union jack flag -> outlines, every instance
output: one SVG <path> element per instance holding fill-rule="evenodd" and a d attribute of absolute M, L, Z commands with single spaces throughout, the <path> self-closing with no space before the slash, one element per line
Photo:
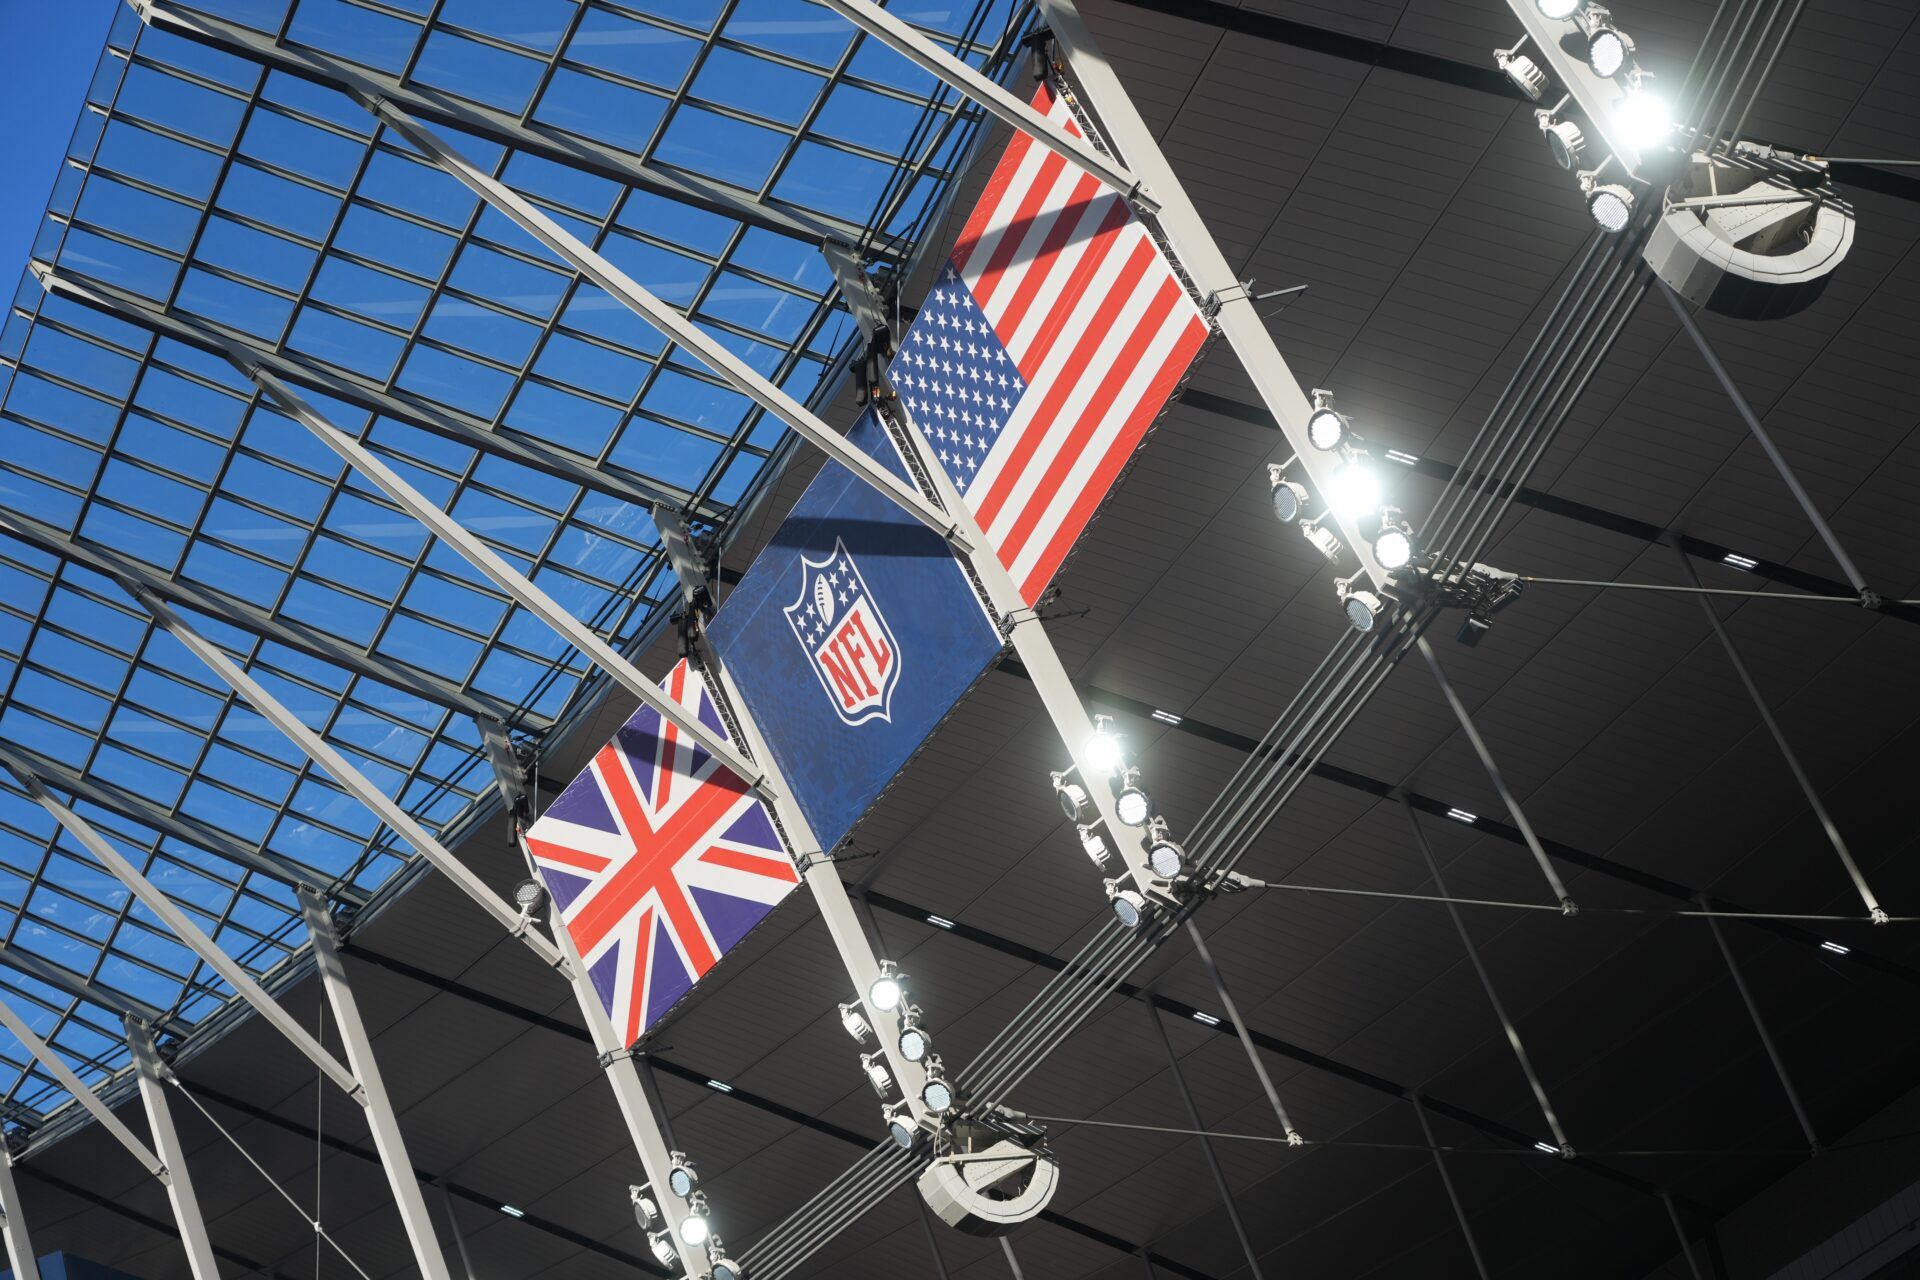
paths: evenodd
<path fill-rule="evenodd" d="M 901 343 L 889 377 L 1028 603 L 1036 602 L 1209 338 L 1211 326 L 1148 230 L 1121 196 L 1024 133 L 1016 132 L 971 215 L 941 276 Z M 1033 105 L 1074 136 L 1086 136 L 1064 101 L 1043 84 Z"/>
<path fill-rule="evenodd" d="M 633 1044 L 798 884 L 798 876 L 766 810 L 738 778 L 651 708 L 641 707 L 527 832 L 527 846 L 610 1020 L 627 1045 Z M 664 691 L 725 739 L 728 734 L 700 675 L 683 659 L 663 682 Z"/>

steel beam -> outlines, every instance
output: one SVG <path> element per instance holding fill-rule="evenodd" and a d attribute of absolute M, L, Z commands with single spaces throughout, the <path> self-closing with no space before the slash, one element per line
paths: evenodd
<path fill-rule="evenodd" d="M 812 412 L 679 312 L 643 287 L 533 203 L 461 155 L 459 151 L 392 102 L 375 97 L 361 103 L 439 166 L 591 281 L 658 329 L 662 334 L 766 411 L 948 541 L 959 545 L 962 540 L 952 521 L 865 453 L 850 444 Z"/>
<path fill-rule="evenodd" d="M 932 42 L 900 18 L 868 0 L 818 0 L 825 6 L 1009 125 L 1022 132 L 1147 211 L 1154 212 L 1160 207 L 1133 172 L 1083 139 L 1074 136 L 997 83 Z"/>
<path fill-rule="evenodd" d="M 288 45 L 234 22 L 183 11 L 158 0 L 128 0 L 131 6 L 147 24 L 265 66 L 354 96 L 384 99 L 412 116 L 450 126 L 473 136 L 792 238 L 815 243 L 858 240 L 864 228 L 761 201 L 752 194 L 684 171 L 657 169 L 615 148 L 508 112 L 459 98 L 422 84 L 355 65 L 313 49 Z"/>
<path fill-rule="evenodd" d="M 1224 257 L 1120 81 L 1082 21 L 1073 0 L 1035 0 L 1041 17 L 1111 146 L 1161 203 L 1154 220 L 1199 293 L 1216 304 L 1215 324 L 1244 367 L 1260 399 L 1278 423 L 1292 454 L 1322 500 L 1330 493 L 1337 455 L 1312 448 L 1305 430 L 1313 406 L 1278 349 L 1246 287 Z M 1388 580 L 1354 519 L 1334 511 L 1330 517 L 1363 574 L 1377 586 Z"/>
<path fill-rule="evenodd" d="M 1194 1099 L 1186 1083 L 1157 1006 L 1150 999 L 1144 1006 L 1157 1037 L 1162 1045 L 1171 1071 L 1184 1103 L 1233 1232 L 1244 1254 L 1250 1274 L 1257 1280 L 1264 1280 L 1257 1256 L 1244 1227 L 1222 1167 L 1208 1135 Z"/>
<path fill-rule="evenodd" d="M 14 1158 L 11 1152 L 0 1145 L 0 1235 L 4 1236 L 5 1250 L 14 1280 L 41 1280 L 36 1257 L 27 1226 L 24 1210 L 13 1173 Z"/>
<path fill-rule="evenodd" d="M 1711 934 L 1727 965 L 1733 982 L 1810 1149 L 1817 1156 L 1821 1150 L 1819 1139 L 1788 1070 L 1785 1062 L 1768 1029 L 1758 1003 L 1748 985 L 1732 950 L 1726 941 L 1718 921 L 1702 896 L 1700 905 Z"/>
<path fill-rule="evenodd" d="M 166 1164 L 122 1122 L 45 1042 L 39 1038 L 9 1004 L 0 999 L 0 1024 L 10 1030 L 42 1068 L 121 1145 L 157 1179 L 167 1180 Z"/>
<path fill-rule="evenodd" d="M 101 783 L 35 753 L 23 752 L 0 742 L 0 766 L 22 776 L 34 776 L 81 801 L 106 809 L 167 836 L 184 842 L 287 886 L 325 882 L 328 878 L 320 872 L 278 856 L 261 847 L 245 845 L 225 833 L 183 815 L 171 813 L 150 800 Z M 336 898 L 362 906 L 370 896 L 364 891 L 344 883 L 330 890 Z"/>
<path fill-rule="evenodd" d="M 135 584 L 159 598 L 217 619 L 244 632 L 437 705 L 470 716 L 490 716 L 534 730 L 547 728 L 552 720 L 481 692 L 465 690 L 454 684 L 374 654 L 366 653 L 327 633 L 297 621 L 274 616 L 245 601 L 159 571 L 109 548 L 77 542 L 52 526 L 15 512 L 0 511 L 0 532 L 40 551 L 99 574 Z"/>
<path fill-rule="evenodd" d="M 1466 1245 L 1481 1280 L 1490 1280 L 1490 1276 L 1460 1197 L 1445 1160 L 1444 1153 L 1437 1143 L 1419 1093 L 1409 1093 L 1408 1097 L 1415 1111 L 1421 1129 Z"/>
<path fill-rule="evenodd" d="M 1281 1100 L 1252 1038 L 1248 1027 L 1230 994 L 1210 950 L 1192 917 L 1187 916 L 1185 928 L 1198 956 L 1211 979 L 1234 1031 L 1281 1125 L 1290 1146 L 1299 1146 L 1304 1144 Z"/>
<path fill-rule="evenodd" d="M 330 423 L 290 386 L 263 368 L 245 370 L 276 404 L 503 592 L 546 624 L 635 697 L 667 719 L 753 788 L 763 787 L 765 773 L 747 761 L 721 737 L 664 692 L 587 625 L 572 616 L 525 575 L 408 482 L 361 441 Z"/>
<path fill-rule="evenodd" d="M 346 1092 L 355 1094 L 358 1086 L 351 1072 L 335 1058 L 175 904 L 110 844 L 93 826 L 52 795 L 36 776 L 19 775 L 30 797 L 46 809 L 77 843 L 127 888 L 154 915 L 261 1016 Z"/>
<path fill-rule="evenodd" d="M 1141 893 L 1172 903 L 1166 884 L 1155 876 L 1150 865 L 1148 831 L 1121 823 L 1112 789 L 1087 753 L 1096 728 L 1034 609 L 1028 606 L 1019 588 L 978 525 L 970 507 L 939 462 L 925 436 L 900 402 L 895 402 L 911 446 L 941 502 L 967 534 L 973 549 L 962 554 L 984 589 L 994 613 L 1004 621 L 1007 636 L 1064 744 L 1110 839 Z"/>
<path fill-rule="evenodd" d="M 0 965 L 41 982 L 73 998 L 91 1003 L 122 1018 L 132 1017 L 175 1034 L 184 1034 L 193 1027 L 193 1023 L 170 1017 L 158 1007 L 124 994 L 97 986 L 80 975 L 33 953 L 0 943 Z"/>
<path fill-rule="evenodd" d="M 523 917 L 432 836 L 411 816 L 219 649 L 192 629 L 162 600 L 127 583 L 136 600 L 184 646 L 273 725 L 311 761 L 335 780 L 346 792 L 367 807 L 416 852 L 551 967 L 566 968 L 562 954 L 536 932 L 529 930 Z M 341 1087 L 353 1091 L 351 1075 Z"/>
<path fill-rule="evenodd" d="M 357 1081 L 374 1145 L 384 1170 L 417 1265 L 424 1280 L 452 1280 L 408 1154 L 402 1134 L 339 954 L 339 938 L 325 902 L 310 886 L 299 889 L 301 911 L 310 936 L 315 963 L 339 1033 L 347 1063 Z"/>
<path fill-rule="evenodd" d="M 328 396 L 405 425 L 640 507 L 659 501 L 682 507 L 692 500 L 686 491 L 598 466 L 593 460 L 534 440 L 494 430 L 486 420 L 403 391 L 389 391 L 378 380 L 293 357 L 254 336 L 155 307 L 136 295 L 92 279 L 82 281 L 33 262 L 29 265 L 47 293 L 91 308 L 160 335 L 229 359 L 245 367 L 257 367 Z M 709 504 L 700 504 L 695 510 L 706 519 L 724 514 Z"/>
<path fill-rule="evenodd" d="M 197 1280 L 220 1280 L 220 1273 L 188 1167 L 185 1149 L 179 1138 L 165 1092 L 164 1077 L 168 1070 L 161 1061 L 148 1027 L 137 1019 L 126 1019 L 126 1033 L 139 1090 L 153 1140 L 167 1171 L 163 1180 L 192 1276 Z"/>

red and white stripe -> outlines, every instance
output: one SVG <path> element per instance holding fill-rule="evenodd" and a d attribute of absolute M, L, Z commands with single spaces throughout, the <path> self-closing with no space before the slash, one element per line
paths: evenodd
<path fill-rule="evenodd" d="M 1030 388 L 965 493 L 968 503 L 1029 604 L 1037 600 L 1205 342 L 1210 328 L 1163 253 L 1120 195 L 1023 133 L 1015 133 L 956 245 L 952 262 Z M 1085 136 L 1065 104 L 1043 85 L 1033 104 L 1075 136 Z"/>

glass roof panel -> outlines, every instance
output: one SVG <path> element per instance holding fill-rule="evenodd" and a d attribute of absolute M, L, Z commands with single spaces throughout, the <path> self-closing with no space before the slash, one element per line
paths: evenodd
<path fill-rule="evenodd" d="M 492 798 L 474 707 L 533 737 L 580 717 L 601 685 L 578 654 L 356 474 L 225 358 L 272 361 L 314 405 L 615 645 L 637 644 L 660 628 L 678 595 L 643 494 L 658 493 L 718 538 L 783 456 L 785 429 L 427 160 L 311 66 L 385 75 L 441 104 L 434 130 L 800 399 L 829 396 L 856 335 L 815 242 L 715 211 L 758 201 L 765 224 L 798 214 L 905 257 L 978 131 L 978 114 L 907 63 L 804 0 L 165 0 L 266 52 L 189 38 L 118 15 L 31 255 L 62 292 L 23 276 L 0 341 L 0 740 L 245 967 L 261 975 L 298 957 L 305 939 L 290 884 L 301 879 L 360 903 L 414 855 L 155 622 L 115 575 L 144 581 L 434 833 L 458 828 Z M 0 991 L 86 1080 L 98 1083 L 126 1064 L 119 1019 L 130 1008 L 186 1034 L 232 994 L 0 769 Z M 983 0 L 913 19 L 977 65 L 1010 66 L 1025 8 Z M 33 1129 L 67 1101 L 53 1080 L 12 1045 L 0 1052 L 0 1117 Z M 295 49 L 318 56 L 297 76 L 271 59 Z M 712 196 L 665 191 L 649 173 Z"/>

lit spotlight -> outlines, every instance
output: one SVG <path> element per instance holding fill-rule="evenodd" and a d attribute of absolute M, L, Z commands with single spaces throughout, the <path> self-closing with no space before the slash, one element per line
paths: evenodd
<path fill-rule="evenodd" d="M 899 1006 L 904 996 L 904 975 L 899 974 L 893 961 L 887 960 L 881 962 L 881 974 L 869 985 L 868 1000 L 871 1007 L 882 1012 L 891 1012 Z"/>
<path fill-rule="evenodd" d="M 1663 145 L 1672 135 L 1674 123 L 1670 107 L 1660 95 L 1636 88 L 1616 104 L 1613 114 L 1614 122 L 1637 149 L 1646 150 Z"/>
<path fill-rule="evenodd" d="M 1151 798 L 1142 786 L 1139 771 L 1130 769 L 1123 776 L 1123 787 L 1116 800 L 1116 813 L 1121 823 L 1136 827 L 1145 825 L 1153 814 L 1154 808 Z"/>
<path fill-rule="evenodd" d="M 938 1057 L 928 1062 L 926 1082 L 921 1089 L 921 1101 L 929 1112 L 935 1115 L 943 1114 L 953 1106 L 955 1099 L 953 1088 L 946 1079 Z"/>
<path fill-rule="evenodd" d="M 1106 886 L 1111 908 L 1116 918 L 1124 925 L 1130 928 L 1137 927 L 1146 917 L 1150 908 L 1144 896 L 1131 888 L 1122 888 L 1117 881 L 1107 881 Z"/>
<path fill-rule="evenodd" d="M 1316 389 L 1311 393 L 1314 407 L 1307 424 L 1309 442 L 1317 449 L 1328 451 L 1338 448 L 1350 436 L 1350 420 L 1333 409 L 1332 393 L 1322 389 Z"/>
<path fill-rule="evenodd" d="M 883 1117 L 890 1137 L 901 1149 L 911 1149 L 920 1130 L 914 1122 L 910 1109 L 902 1102 L 883 1107 Z"/>
<path fill-rule="evenodd" d="M 705 1211 L 704 1199 L 681 1222 L 678 1231 L 681 1241 L 685 1244 L 696 1247 L 705 1243 L 711 1233 L 710 1224 Z"/>
<path fill-rule="evenodd" d="M 1609 79 L 1618 75 L 1626 66 L 1633 52 L 1633 42 L 1624 33 L 1608 25 L 1596 25 L 1589 34 L 1587 57 L 1588 64 L 1596 75 Z"/>
<path fill-rule="evenodd" d="M 1543 17 L 1553 20 L 1563 20 L 1573 17 L 1586 7 L 1587 0 L 1535 0 L 1536 7 Z"/>
<path fill-rule="evenodd" d="M 1303 485 L 1287 479 L 1283 469 L 1276 465 L 1270 468 L 1271 497 L 1277 518 L 1284 523 L 1290 524 L 1300 519 L 1309 501 L 1308 491 Z"/>
<path fill-rule="evenodd" d="M 1403 568 L 1412 561 L 1414 553 L 1414 546 L 1411 534 L 1404 526 L 1389 524 L 1384 527 L 1373 543 L 1374 558 L 1382 568 L 1390 572 Z"/>
<path fill-rule="evenodd" d="M 1373 592 L 1362 589 L 1349 588 L 1342 583 L 1340 593 L 1343 607 L 1350 625 L 1358 632 L 1367 633 L 1373 630 L 1386 607 L 1381 598 Z"/>
<path fill-rule="evenodd" d="M 668 1186 L 675 1196 L 686 1199 L 693 1195 L 699 1185 L 699 1178 L 693 1162 L 681 1152 L 670 1152 L 671 1167 L 668 1177 Z"/>
<path fill-rule="evenodd" d="M 1334 472 L 1327 487 L 1327 496 L 1332 507 L 1343 516 L 1354 519 L 1374 513 L 1381 506 L 1381 489 L 1379 477 L 1370 464 L 1362 458 L 1357 457 L 1340 465 Z"/>
<path fill-rule="evenodd" d="M 1096 717 L 1096 731 L 1087 741 L 1083 754 L 1089 766 L 1099 774 L 1110 775 L 1120 767 L 1123 761 L 1123 751 L 1121 739 L 1110 730 L 1111 717 L 1102 715 Z"/>
<path fill-rule="evenodd" d="M 1596 225 L 1602 230 L 1611 234 L 1624 230 L 1630 220 L 1634 204 L 1634 194 L 1622 184 L 1597 184 L 1586 193 L 1587 208 Z"/>

